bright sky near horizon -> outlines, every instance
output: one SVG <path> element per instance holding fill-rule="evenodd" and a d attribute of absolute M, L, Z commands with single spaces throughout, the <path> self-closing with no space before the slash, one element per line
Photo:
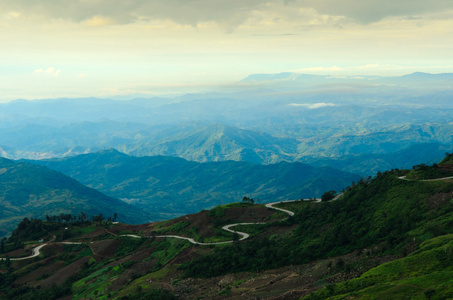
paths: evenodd
<path fill-rule="evenodd" d="M 453 72 L 453 0 L 447 0 L 231 0 L 0 0 L 0 100 L 92 96 L 108 96 L 135 93 L 152 93 L 184 90 L 188 91 L 206 87 L 233 83 L 253 73 L 275 73 L 287 71 L 315 74 L 400 75 L 418 71 L 434 73 Z"/>

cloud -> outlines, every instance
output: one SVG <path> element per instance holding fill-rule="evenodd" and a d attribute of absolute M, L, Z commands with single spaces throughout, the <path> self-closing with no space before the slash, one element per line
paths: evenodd
<path fill-rule="evenodd" d="M 391 0 L 344 0 L 340 1 L 336 0 L 295 0 L 289 1 L 316 9 L 319 13 L 338 16 L 344 16 L 361 23 L 370 23 L 379 21 L 387 17 L 400 16 L 410 16 L 435 12 L 453 9 L 453 2 L 450 0 L 401 0 L 397 1 Z"/>
<path fill-rule="evenodd" d="M 305 104 L 307 103 L 300 104 L 302 103 L 290 103 L 289 106 L 300 107 L 306 107 L 309 109 L 316 109 L 324 107 L 334 106 L 336 105 L 332 103 L 328 103 L 320 102 L 322 103 Z"/>
<path fill-rule="evenodd" d="M 453 67 L 451 64 L 446 64 L 442 66 L 438 65 L 430 65 L 421 67 L 418 65 L 404 65 L 382 64 L 368 64 L 364 65 L 339 67 L 334 66 L 332 67 L 311 67 L 289 70 L 289 72 L 307 74 L 327 75 L 333 78 L 340 78 L 354 75 L 357 79 L 362 78 L 355 75 L 375 75 L 386 76 L 393 75 L 393 76 L 406 74 L 422 70 L 435 73 L 442 72 L 449 72 Z"/>
<path fill-rule="evenodd" d="M 331 66 L 333 67 L 310 67 L 293 70 L 291 70 L 291 72 L 300 73 L 321 73 L 325 74 L 331 72 L 338 72 L 344 69 L 336 66 Z"/>
<path fill-rule="evenodd" d="M 58 76 L 60 74 L 61 70 L 62 69 L 55 69 L 54 67 L 50 67 L 46 69 L 38 69 L 34 70 L 33 74 L 41 74 L 53 76 Z"/>
<path fill-rule="evenodd" d="M 397 16 L 413 17 L 421 14 L 453 10 L 453 1 L 449 0 L 344 0 L 270 0 L 266 1 L 258 0 L 131 0 L 40 0 L 15 0 L 13 1 L 1 1 L 0 6 L 0 11 L 12 12 L 26 17 L 33 16 L 54 19 L 63 19 L 85 24 L 89 26 L 99 26 L 108 25 L 113 23 L 124 24 L 140 21 L 159 20 L 171 20 L 180 24 L 195 26 L 204 22 L 214 22 L 226 28 L 233 28 L 242 24 L 256 12 L 274 10 L 278 8 L 288 8 L 295 14 L 299 13 L 302 18 L 306 17 L 302 11 L 310 9 L 327 16 L 342 16 L 359 23 L 372 23 L 388 17 Z"/>
<path fill-rule="evenodd" d="M 97 15 L 97 16 L 92 17 L 92 18 L 85 21 L 84 20 L 84 24 L 90 27 L 100 27 L 113 24 L 114 23 L 115 23 L 112 19 L 100 16 Z"/>

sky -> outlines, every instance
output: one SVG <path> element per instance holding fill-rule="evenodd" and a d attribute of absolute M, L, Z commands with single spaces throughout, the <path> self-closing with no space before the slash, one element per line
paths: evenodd
<path fill-rule="evenodd" d="M 453 0 L 203 0 L 0 0 L 0 102 L 20 98 L 31 99 L 69 97 L 106 97 L 136 93 L 155 94 L 179 91 L 195 91 L 205 88 L 232 84 L 251 74 L 288 72 L 334 75 L 377 75 L 390 76 L 406 74 L 418 71 L 434 73 L 453 72 Z"/>

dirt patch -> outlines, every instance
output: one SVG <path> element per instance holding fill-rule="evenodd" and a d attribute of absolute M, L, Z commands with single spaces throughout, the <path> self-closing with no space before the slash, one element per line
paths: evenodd
<path fill-rule="evenodd" d="M 173 264 L 182 264 L 182 263 L 190 261 L 201 256 L 200 255 L 194 248 L 195 247 L 191 247 L 183 249 L 180 253 L 179 251 L 178 255 L 170 262 Z"/>
<path fill-rule="evenodd" d="M 61 285 L 70 277 L 72 276 L 79 270 L 83 267 L 84 263 L 89 261 L 91 257 L 84 257 L 60 269 L 48 278 L 41 281 L 38 283 L 44 288 L 48 288 L 52 286 L 52 284 Z"/>
<path fill-rule="evenodd" d="M 357 277 L 374 266 L 399 258 L 394 256 L 389 256 L 369 257 L 365 254 L 367 250 L 359 252 L 353 252 L 349 254 L 327 259 L 315 261 L 308 264 L 278 268 L 257 273 L 246 272 L 230 274 L 218 277 L 202 279 L 192 278 L 185 279 L 173 284 L 174 290 L 179 294 L 182 299 L 195 299 L 198 297 L 203 297 L 207 299 L 264 299 L 271 300 L 296 299 L 309 294 L 318 289 L 330 284 Z M 340 259 L 343 263 L 341 269 L 336 264 Z M 356 265 L 351 270 L 346 267 Z"/>
<path fill-rule="evenodd" d="M 95 230 L 94 231 L 81 236 L 77 237 L 77 240 L 90 240 L 106 234 L 107 234 L 106 230 L 103 228 L 99 228 Z"/>
<path fill-rule="evenodd" d="M 238 223 L 244 222 L 253 223 L 269 222 L 269 218 L 275 211 L 262 206 L 251 206 L 249 207 L 232 207 L 225 210 L 225 214 L 220 219 L 221 224 Z M 180 217 L 167 222 L 163 228 L 168 227 L 181 222 L 186 222 L 190 224 L 184 228 L 184 231 L 190 231 L 193 227 L 198 235 L 206 238 L 216 235 L 215 227 L 219 228 L 222 226 L 215 226 L 215 217 L 209 215 L 210 211 L 201 211 L 201 212 Z M 159 229 L 160 223 L 151 223 L 150 225 L 144 234 L 149 236 L 154 231 Z M 170 231 L 166 231 L 165 234 L 173 234 L 178 235 L 181 233 Z"/>
<path fill-rule="evenodd" d="M 149 230 L 149 229 L 154 227 L 159 222 L 152 222 L 154 223 L 142 224 L 138 225 L 120 224 L 116 226 L 109 228 L 108 231 L 114 234 L 120 234 L 121 232 L 125 232 L 140 233 L 138 232 Z"/>
<path fill-rule="evenodd" d="M 59 254 L 63 254 L 65 252 L 62 244 L 48 244 L 48 245 L 41 249 L 41 251 L 44 255 L 49 256 L 54 256 Z"/>
<path fill-rule="evenodd" d="M 444 193 L 438 193 L 428 197 L 427 202 L 429 210 L 432 210 L 442 206 L 448 203 L 453 197 L 453 190 L 452 192 Z"/>
<path fill-rule="evenodd" d="M 1 257 L 5 257 L 7 256 L 11 258 L 15 258 L 28 256 L 32 254 L 32 248 L 33 248 L 37 245 L 32 245 L 34 246 L 30 246 L 25 249 L 19 249 L 5 253 L 2 254 Z"/>
<path fill-rule="evenodd" d="M 116 239 L 106 239 L 108 240 L 103 240 L 94 242 L 90 244 L 90 247 L 94 254 L 96 254 L 103 257 L 107 257 L 109 258 L 114 257 L 115 253 L 116 250 L 121 242 L 120 240 Z"/>
<path fill-rule="evenodd" d="M 43 279 L 49 277 L 56 272 L 61 268 L 64 266 L 64 262 L 60 261 L 49 264 L 47 264 L 20 278 L 14 283 L 19 284 L 24 284 L 28 283 L 28 285 L 35 286 L 37 285 L 36 281 L 40 279 Z M 42 263 L 44 262 L 39 262 Z"/>

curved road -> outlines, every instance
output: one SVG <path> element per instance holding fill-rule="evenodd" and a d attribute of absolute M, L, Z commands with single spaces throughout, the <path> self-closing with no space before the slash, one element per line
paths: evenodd
<path fill-rule="evenodd" d="M 200 245 L 217 245 L 234 243 L 234 241 L 214 242 L 198 242 L 191 238 L 181 236 L 173 235 L 146 236 L 141 236 L 130 234 L 120 235 L 121 236 L 136 238 L 174 238 L 179 239 L 186 240 L 193 244 Z M 238 234 L 241 238 L 237 241 L 241 241 L 249 238 L 249 234 L 244 232 L 236 231 L 229 228 L 241 225 L 246 225 L 267 224 L 258 222 L 256 223 L 236 223 L 223 226 L 222 229 L 229 232 Z M 266 204 L 265 203 L 265 207 L 276 210 L 286 213 L 290 216 L 294 216 L 294 212 L 285 209 L 274 207 L 274 205 L 284 203 L 294 202 L 299 201 L 312 201 L 313 199 L 300 199 L 298 200 L 287 200 L 278 202 L 274 202 Z M 14 261 L 30 259 L 36 257 L 40 255 L 40 249 L 49 244 L 47 243 L 38 246 L 32 249 L 32 255 L 26 257 L 18 258 L 10 258 L 11 261 Z M 71 242 L 61 242 L 61 244 L 83 244 L 85 243 Z M 336 200 L 343 194 L 341 193 L 331 200 L 332 201 Z M 316 202 L 320 202 L 322 199 L 316 199 Z M 6 260 L 6 258 L 0 258 L 0 260 Z"/>
<path fill-rule="evenodd" d="M 234 241 L 215 242 L 209 243 L 198 242 L 191 238 L 174 235 L 161 235 L 157 236 L 143 236 L 143 238 L 153 238 L 151 237 L 162 238 L 173 238 L 186 240 L 193 244 L 200 245 L 216 245 L 233 243 Z M 249 238 L 249 234 L 242 232 L 236 231 L 229 228 L 240 225 L 247 225 L 266 224 L 264 223 L 236 223 L 223 226 L 222 229 L 226 231 L 240 235 L 242 237 L 237 241 L 241 241 Z M 36 257 L 40 255 L 40 250 L 44 247 L 48 245 L 48 243 L 37 246 L 32 249 L 32 255 L 26 257 L 18 258 L 10 258 L 11 261 L 16 261 L 30 259 Z M 282 211 L 288 213 L 291 217 L 295 214 L 288 210 L 273 207 L 271 206 L 275 204 L 289 202 L 298 201 L 300 200 L 291 200 L 289 201 L 285 201 L 277 202 L 266 204 L 266 207 L 273 209 Z M 135 238 L 142 238 L 141 236 L 130 234 L 125 235 L 119 235 Z M 61 242 L 61 244 L 82 244 L 84 243 L 72 242 Z M 0 258 L 0 260 L 6 260 L 6 258 Z"/>
<path fill-rule="evenodd" d="M 143 238 L 149 238 L 153 237 L 160 238 L 173 238 L 186 240 L 193 244 L 200 245 L 216 245 L 233 243 L 235 241 L 229 241 L 208 243 L 198 242 L 191 238 L 173 235 L 162 235 L 158 236 L 144 236 Z M 242 232 L 236 231 L 229 228 L 240 225 L 245 225 L 266 224 L 264 223 L 236 223 L 223 226 L 222 229 L 240 235 L 241 237 L 239 241 L 249 238 L 249 234 Z M 290 216 L 294 216 L 294 212 L 285 209 L 274 207 L 274 205 L 282 203 L 286 203 L 300 201 L 310 201 L 314 199 L 303 199 L 301 200 L 289 200 L 265 204 L 265 207 L 276 210 L 286 213 Z M 40 255 L 40 250 L 47 245 L 47 243 L 38 246 L 32 249 L 32 255 L 26 257 L 18 258 L 10 258 L 10 260 L 15 261 L 30 259 L 36 257 Z M 419 180 L 418 181 L 437 181 L 444 180 L 453 179 L 453 176 L 447 177 L 435 179 Z M 141 238 L 143 237 L 136 235 L 129 234 L 125 235 L 120 236 L 126 236 L 134 238 Z M 344 194 L 342 193 L 336 196 L 330 201 L 334 201 L 340 198 Z M 416 181 L 416 180 L 407 179 L 406 176 L 402 176 L 397 179 L 412 181 Z M 70 242 L 61 242 L 61 244 L 82 244 L 84 243 Z M 315 199 L 316 202 L 320 202 L 322 199 Z M 0 260 L 6 260 L 6 258 L 0 258 Z"/>
<path fill-rule="evenodd" d="M 440 178 L 434 179 L 417 180 L 413 179 L 407 179 L 406 176 L 401 176 L 397 178 L 399 179 L 409 181 L 420 181 L 424 182 L 437 181 L 444 180 L 453 179 L 453 176 Z"/>

